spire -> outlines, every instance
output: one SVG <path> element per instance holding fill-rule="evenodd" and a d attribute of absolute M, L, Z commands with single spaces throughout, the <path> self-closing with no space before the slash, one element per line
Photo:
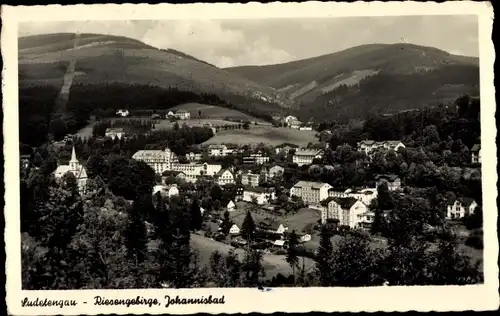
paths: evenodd
<path fill-rule="evenodd" d="M 76 154 L 74 145 L 73 145 L 71 158 L 70 163 L 78 163 L 78 159 L 76 158 Z"/>

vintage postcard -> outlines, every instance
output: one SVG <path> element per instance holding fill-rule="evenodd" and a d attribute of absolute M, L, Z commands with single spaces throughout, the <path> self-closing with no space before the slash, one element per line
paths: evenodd
<path fill-rule="evenodd" d="M 488 3 L 456 2 L 445 3 L 392 2 L 148 5 L 2 6 L 3 109 L 4 121 L 7 306 L 12 315 L 150 314 L 401 311 L 436 311 L 489 310 L 498 308 L 498 268 L 495 99 L 493 67 L 495 53 L 492 41 L 493 9 Z"/>

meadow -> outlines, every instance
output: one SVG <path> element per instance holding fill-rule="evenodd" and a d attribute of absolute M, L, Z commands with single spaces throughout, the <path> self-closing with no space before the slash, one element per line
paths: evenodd
<path fill-rule="evenodd" d="M 246 130 L 242 129 L 236 130 L 232 130 L 220 131 L 213 137 L 204 143 L 205 144 L 238 143 L 236 144 L 256 145 L 262 143 L 271 146 L 276 146 L 285 143 L 289 143 L 301 146 L 305 146 L 310 142 L 314 143 L 318 141 L 315 136 L 315 131 L 303 131 L 287 128 L 266 126 L 252 125 L 250 129 Z"/>

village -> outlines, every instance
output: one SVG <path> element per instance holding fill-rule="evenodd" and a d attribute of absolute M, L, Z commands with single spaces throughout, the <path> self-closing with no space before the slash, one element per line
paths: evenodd
<path fill-rule="evenodd" d="M 304 169 L 316 167 L 329 168 L 322 163 L 329 142 L 302 148 L 289 143 L 274 147 L 264 146 L 240 146 L 232 144 L 193 145 L 184 156 L 179 156 L 167 147 L 162 150 L 138 150 L 131 158 L 148 164 L 157 175 L 152 194 L 170 198 L 174 196 L 189 200 L 195 196 L 202 201 L 204 197 L 199 189 L 200 181 L 217 188 L 222 192 L 221 204 L 210 213 L 200 206 L 203 222 L 202 228 L 195 234 L 238 248 L 248 247 L 249 239 L 241 234 L 245 218 L 249 213 L 255 225 L 255 233 L 250 245 L 270 254 L 285 254 L 289 237 L 292 232 L 298 237 L 301 248 L 312 253 L 317 249 L 321 227 L 327 225 L 332 231 L 340 233 L 347 230 L 360 230 L 369 232 L 375 219 L 375 213 L 370 207 L 373 200 L 377 198 L 378 188 L 383 185 L 391 192 L 404 195 L 404 186 L 400 178 L 393 174 L 377 174 L 363 186 L 336 188 L 325 182 L 305 181 L 301 180 L 293 182 L 283 180 L 285 172 L 289 165 Z M 375 153 L 386 155 L 391 152 L 396 154 L 407 147 L 399 140 L 383 141 L 364 140 L 358 143 L 356 151 L 371 160 Z M 449 220 L 458 220 L 473 214 L 479 203 L 468 197 L 457 197 L 448 202 L 445 218 Z M 59 179 L 68 171 L 75 175 L 80 189 L 84 191 L 87 178 L 85 167 L 79 164 L 74 147 L 69 165 L 60 165 L 53 174 Z M 105 138 L 120 139 L 128 137 L 122 128 L 106 128 Z M 472 166 L 481 162 L 480 144 L 476 144 L 472 149 L 470 159 Z M 290 128 L 301 128 L 300 123 L 294 116 L 286 116 L 280 122 Z M 175 116 L 178 120 L 189 121 L 191 115 L 188 111 L 168 112 L 166 119 Z M 119 110 L 116 115 L 127 116 L 129 112 Z"/>

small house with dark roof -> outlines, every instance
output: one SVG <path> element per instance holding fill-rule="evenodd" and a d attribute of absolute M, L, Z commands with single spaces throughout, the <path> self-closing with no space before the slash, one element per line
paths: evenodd
<path fill-rule="evenodd" d="M 175 179 L 184 180 L 186 179 L 186 174 L 183 172 L 181 171 L 167 170 L 162 173 L 162 182 L 164 183 L 167 178 L 171 177 Z"/>
<path fill-rule="evenodd" d="M 362 219 L 361 215 L 369 210 L 368 209 L 367 206 L 363 203 L 355 198 L 351 197 L 342 198 L 336 197 L 332 197 L 327 199 L 322 203 L 325 207 L 321 214 L 321 221 L 323 224 L 327 222 L 328 219 L 338 219 L 341 226 L 348 226 L 352 228 L 356 228 L 359 227 Z"/>
<path fill-rule="evenodd" d="M 391 191 L 397 190 L 401 189 L 401 180 L 397 175 L 391 174 L 380 174 L 375 176 L 376 185 L 377 189 L 382 183 L 387 183 L 388 189 Z"/>
<path fill-rule="evenodd" d="M 476 144 L 472 147 L 471 152 L 471 160 L 472 164 L 476 164 L 481 163 L 481 144 Z"/>
<path fill-rule="evenodd" d="M 222 169 L 214 175 L 216 179 L 218 184 L 221 186 L 228 184 L 235 184 L 235 177 L 232 171 L 228 169 Z"/>
<path fill-rule="evenodd" d="M 458 219 L 466 217 L 474 214 L 475 210 L 478 206 L 475 200 L 469 197 L 460 197 L 462 198 L 452 199 L 448 200 L 447 205 L 447 210 L 446 219 Z"/>

